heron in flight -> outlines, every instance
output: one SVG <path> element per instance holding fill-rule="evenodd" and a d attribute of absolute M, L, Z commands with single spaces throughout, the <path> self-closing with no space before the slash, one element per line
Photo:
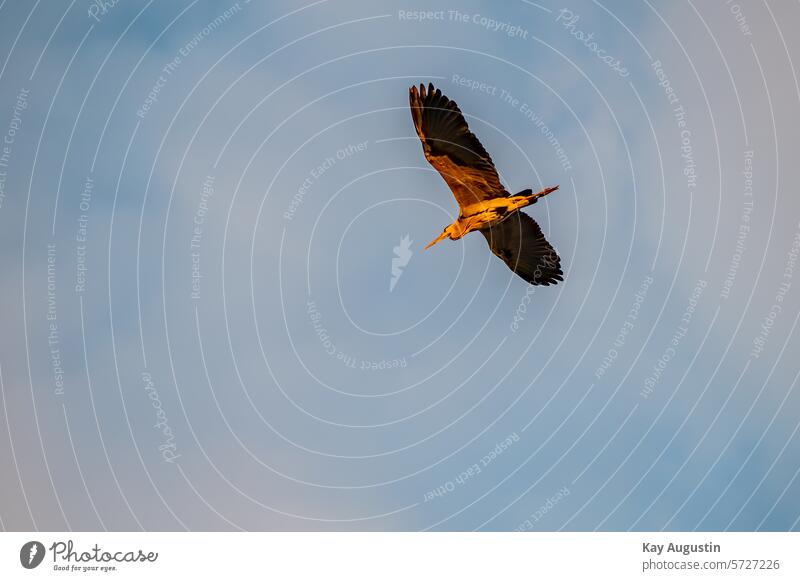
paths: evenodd
<path fill-rule="evenodd" d="M 492 252 L 507 264 L 510 269 L 532 285 L 551 285 L 563 280 L 559 256 L 545 238 L 535 220 L 519 210 L 524 207 L 536 203 L 538 199 L 556 190 L 558 186 L 548 187 L 536 193 L 529 188 L 512 196 L 502 185 L 492 160 L 477 138 L 470 130 L 458 106 L 430 84 L 427 89 L 421 84 L 410 88 L 410 105 L 413 122 L 427 160 L 437 170 L 451 190 L 460 208 L 459 217 L 444 229 L 425 249 L 446 238 L 457 240 L 473 230 L 478 230 L 486 239 Z"/>

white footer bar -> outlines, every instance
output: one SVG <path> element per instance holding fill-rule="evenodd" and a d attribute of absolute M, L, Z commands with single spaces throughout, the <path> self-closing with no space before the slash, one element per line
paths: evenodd
<path fill-rule="evenodd" d="M 576 579 L 735 579 L 800 580 L 800 533 L 329 533 L 0 533 L 0 579 L 141 579 L 154 580 L 222 577 L 227 580 L 252 579 L 306 580 L 310 579 L 383 580 L 413 580 Z"/>

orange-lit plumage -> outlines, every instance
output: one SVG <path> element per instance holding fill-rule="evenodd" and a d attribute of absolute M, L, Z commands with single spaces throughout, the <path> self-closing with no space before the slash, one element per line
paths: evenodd
<path fill-rule="evenodd" d="M 546 188 L 534 194 L 528 189 L 513 196 L 503 187 L 491 158 L 477 138 L 470 130 L 458 106 L 430 84 L 427 89 L 422 84 L 418 87 L 412 86 L 409 93 L 412 118 L 427 160 L 441 175 L 451 190 L 460 208 L 460 214 L 456 221 L 446 227 L 440 236 L 430 243 L 427 248 L 445 238 L 458 239 L 474 229 L 480 231 L 486 238 L 492 252 L 500 258 L 517 274 L 531 284 L 549 285 L 564 280 L 558 255 L 544 237 L 537 223 L 529 216 L 519 210 L 555 190 L 558 186 Z"/>

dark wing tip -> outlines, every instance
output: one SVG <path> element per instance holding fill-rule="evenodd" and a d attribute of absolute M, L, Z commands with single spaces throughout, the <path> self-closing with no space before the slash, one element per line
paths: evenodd
<path fill-rule="evenodd" d="M 564 280 L 559 255 L 547 241 L 534 219 L 522 212 L 518 212 L 516 216 L 512 216 L 497 225 L 481 230 L 494 254 L 498 256 L 517 275 L 530 284 L 548 286 Z"/>
<path fill-rule="evenodd" d="M 419 95 L 421 99 L 425 99 L 427 95 L 433 95 L 438 92 L 440 94 L 442 93 L 437 89 L 436 89 L 432 83 L 429 83 L 427 89 L 426 88 L 424 83 L 420 83 L 418 87 L 416 85 L 412 85 L 409 89 L 410 93 Z"/>
<path fill-rule="evenodd" d="M 560 261 L 557 254 L 553 253 L 553 257 L 538 262 L 532 267 L 529 265 L 517 264 L 512 260 L 507 263 L 510 269 L 524 280 L 530 284 L 546 286 L 554 285 L 563 280 L 563 273 L 560 267 Z"/>
<path fill-rule="evenodd" d="M 424 155 L 445 180 L 462 208 L 480 199 L 486 199 L 508 195 L 500 180 L 491 158 L 475 135 L 470 131 L 466 120 L 456 103 L 446 96 L 429 81 L 426 89 L 424 84 L 420 84 L 418 93 L 416 87 L 411 87 L 411 112 L 416 131 L 422 143 Z"/>
<path fill-rule="evenodd" d="M 427 89 L 424 83 L 420 83 L 419 85 L 412 85 L 409 89 L 410 94 L 417 96 L 423 101 L 429 98 L 441 95 L 441 91 L 434 87 L 433 83 L 428 83 Z"/>
<path fill-rule="evenodd" d="M 416 87 L 411 87 L 411 106 L 419 110 L 418 131 L 426 136 L 427 146 L 434 155 L 451 157 L 457 164 L 489 171 L 494 175 L 492 181 L 498 181 L 497 186 L 501 189 L 492 160 L 481 143 L 471 131 L 457 103 L 445 95 L 429 81 L 426 91 L 425 85 L 420 83 L 418 97 Z"/>

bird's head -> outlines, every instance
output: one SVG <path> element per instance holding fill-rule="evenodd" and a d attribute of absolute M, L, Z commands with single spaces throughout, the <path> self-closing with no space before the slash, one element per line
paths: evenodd
<path fill-rule="evenodd" d="M 440 235 L 426 246 L 423 250 L 426 250 L 440 241 L 446 238 L 449 238 L 453 240 L 457 240 L 461 238 L 465 233 L 461 230 L 456 223 L 452 223 L 445 228 Z"/>

